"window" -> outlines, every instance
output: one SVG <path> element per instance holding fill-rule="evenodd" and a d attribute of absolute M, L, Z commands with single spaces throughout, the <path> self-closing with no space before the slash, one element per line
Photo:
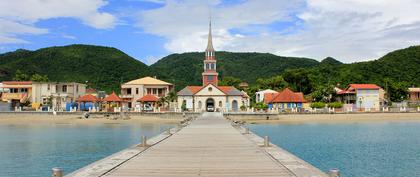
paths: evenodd
<path fill-rule="evenodd" d="M 209 70 L 210 68 L 209 63 L 206 63 L 206 70 Z"/>
<path fill-rule="evenodd" d="M 213 81 L 213 76 L 211 74 L 210 76 L 206 76 L 208 77 L 207 80 L 209 81 Z"/>
<path fill-rule="evenodd" d="M 153 89 L 153 94 L 156 94 L 157 93 L 157 89 Z"/>
<path fill-rule="evenodd" d="M 50 91 L 50 84 L 47 85 L 47 90 Z"/>
<path fill-rule="evenodd" d="M 139 94 L 139 88 L 136 88 L 136 94 Z"/>
<path fill-rule="evenodd" d="M 220 107 L 224 106 L 222 105 L 222 101 L 219 101 L 219 107 Z"/>
<path fill-rule="evenodd" d="M 128 88 L 127 91 L 127 95 L 131 95 L 131 88 Z"/>
<path fill-rule="evenodd" d="M 80 92 L 79 91 L 79 85 L 77 85 L 76 89 L 76 93 Z"/>
<path fill-rule="evenodd" d="M 151 94 L 151 88 L 147 88 L 147 94 Z"/>
<path fill-rule="evenodd" d="M 208 90 L 210 93 L 212 91 L 212 87 L 209 87 Z"/>
<path fill-rule="evenodd" d="M 63 85 L 62 88 L 62 92 L 67 92 L 67 85 Z"/>
<path fill-rule="evenodd" d="M 202 105 L 202 102 L 200 100 L 198 103 L 198 109 L 201 109 Z"/>

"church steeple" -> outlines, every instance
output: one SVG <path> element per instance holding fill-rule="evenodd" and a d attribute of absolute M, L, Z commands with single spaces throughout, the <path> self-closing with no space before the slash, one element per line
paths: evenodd
<path fill-rule="evenodd" d="M 216 68 L 216 62 L 215 51 L 213 47 L 212 39 L 212 35 L 211 20 L 209 22 L 209 30 L 207 47 L 205 51 L 204 68 L 204 72 L 202 73 L 202 77 L 203 85 L 212 84 L 216 86 L 217 86 L 218 80 L 218 74 Z"/>
<path fill-rule="evenodd" d="M 212 38 L 212 30 L 211 25 L 211 21 L 210 19 L 209 26 L 208 41 L 207 45 L 206 52 L 211 51 L 215 52 L 213 51 L 215 51 L 213 47 Z"/>

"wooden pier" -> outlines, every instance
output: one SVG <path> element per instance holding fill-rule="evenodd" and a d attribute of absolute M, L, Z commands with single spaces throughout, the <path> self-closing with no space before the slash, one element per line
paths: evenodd
<path fill-rule="evenodd" d="M 241 127 L 235 127 L 219 113 L 205 113 L 195 120 L 189 125 L 177 132 L 173 131 L 171 136 L 163 134 L 154 139 L 148 141 L 148 144 L 154 144 L 148 148 L 142 147 L 133 147 L 92 164 L 68 175 L 70 177 L 97 177 L 101 176 L 112 177 L 166 176 L 250 176 L 313 177 L 325 177 L 327 175 L 316 168 L 284 150 L 272 144 L 268 147 L 263 147 L 264 141 L 262 138 L 252 133 L 245 134 L 245 130 Z"/>

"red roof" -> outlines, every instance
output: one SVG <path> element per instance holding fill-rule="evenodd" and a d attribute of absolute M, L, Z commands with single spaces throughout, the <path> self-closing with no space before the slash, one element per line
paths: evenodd
<path fill-rule="evenodd" d="M 218 88 L 223 92 L 226 94 L 228 94 L 229 91 L 233 89 L 233 87 L 231 86 L 217 86 L 217 88 Z"/>
<path fill-rule="evenodd" d="M 32 83 L 32 81 L 3 81 L 2 83 L 6 85 L 31 85 Z"/>
<path fill-rule="evenodd" d="M 97 90 L 93 88 L 87 88 L 86 91 L 86 93 L 97 93 Z"/>
<path fill-rule="evenodd" d="M 98 98 L 90 94 L 86 94 L 88 95 L 85 95 L 77 99 L 78 102 L 98 102 L 99 100 Z"/>
<path fill-rule="evenodd" d="M 200 91 L 203 87 L 204 86 L 187 86 L 190 91 L 194 94 Z"/>
<path fill-rule="evenodd" d="M 115 94 L 115 92 L 112 93 L 112 94 L 103 99 L 103 101 L 108 102 L 122 102 L 122 99 Z"/>
<path fill-rule="evenodd" d="M 263 96 L 268 96 L 266 100 L 266 98 L 264 99 L 266 103 L 303 103 L 307 102 L 304 98 L 304 96 L 302 92 L 294 92 L 289 89 L 290 88 L 285 88 L 285 89 L 278 93 L 273 95 L 272 99 L 268 99 L 271 97 L 266 94 Z"/>
<path fill-rule="evenodd" d="M 349 86 L 347 90 L 350 90 L 350 88 L 357 89 L 378 89 L 382 88 L 380 87 L 375 84 L 349 84 Z"/>
<path fill-rule="evenodd" d="M 143 102 L 156 102 L 160 99 L 159 98 L 153 95 L 148 94 L 148 95 L 143 96 L 142 98 L 138 99 L 138 101 Z"/>

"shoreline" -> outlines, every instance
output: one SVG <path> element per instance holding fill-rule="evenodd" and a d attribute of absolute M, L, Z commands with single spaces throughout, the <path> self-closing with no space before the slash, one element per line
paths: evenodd
<path fill-rule="evenodd" d="M 81 119 L 82 115 L 41 115 L 33 114 L 35 115 L 27 114 L 23 115 L 13 114 L 2 114 L 0 117 L 0 125 L 14 125 L 37 124 L 63 124 L 86 125 L 98 125 L 121 124 L 142 124 L 140 123 L 149 124 L 178 124 L 185 119 L 182 117 L 164 117 L 166 118 L 156 116 L 134 115 L 130 116 L 130 119 L 110 119 L 103 117 L 97 116 L 93 116 L 87 119 L 83 118 Z"/>
<path fill-rule="evenodd" d="M 365 114 L 362 113 L 358 114 L 291 114 L 269 115 L 269 120 L 266 119 L 267 116 L 248 116 L 244 117 L 234 116 L 229 116 L 230 119 L 236 121 L 243 121 L 249 124 L 291 124 L 314 123 L 347 123 L 370 122 L 385 122 L 408 121 L 420 121 L 420 113 L 374 113 L 376 114 L 367 113 Z"/>

